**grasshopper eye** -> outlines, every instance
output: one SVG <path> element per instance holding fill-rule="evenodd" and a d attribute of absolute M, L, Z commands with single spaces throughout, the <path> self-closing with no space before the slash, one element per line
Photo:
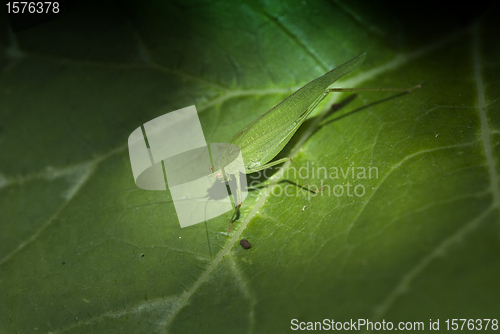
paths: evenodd
<path fill-rule="evenodd" d="M 213 166 L 210 166 L 209 168 L 210 172 L 213 172 Z"/>

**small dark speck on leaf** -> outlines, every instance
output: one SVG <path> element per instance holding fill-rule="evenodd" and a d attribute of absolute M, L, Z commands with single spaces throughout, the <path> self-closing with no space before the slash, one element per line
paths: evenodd
<path fill-rule="evenodd" d="M 141 253 L 141 257 L 144 257 L 146 255 L 142 254 Z"/>
<path fill-rule="evenodd" d="M 248 240 L 244 239 L 242 239 L 241 238 L 240 243 L 244 249 L 248 249 L 251 248 L 251 245 Z"/>
<path fill-rule="evenodd" d="M 67 262 L 63 262 L 61 264 L 63 265 Z"/>

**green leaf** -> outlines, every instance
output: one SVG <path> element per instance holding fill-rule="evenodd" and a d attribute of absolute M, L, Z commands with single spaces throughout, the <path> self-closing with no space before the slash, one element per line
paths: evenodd
<path fill-rule="evenodd" d="M 366 3 L 313 1 L 281 2 L 108 2 L 81 4 L 53 21 L 12 34 L 6 17 L 0 18 L 0 134 L 0 333 L 279 333 L 292 331 L 292 318 L 299 322 L 350 321 L 420 322 L 429 331 L 429 319 L 440 322 L 440 330 L 446 330 L 446 319 L 497 319 L 500 302 L 499 182 L 500 128 L 500 51 L 497 7 L 453 12 L 448 8 L 402 10 Z M 410 94 L 378 92 L 335 94 L 314 112 L 278 157 L 292 157 L 300 167 L 307 167 L 312 185 L 325 188 L 318 194 L 303 192 L 289 182 L 303 182 L 288 163 L 262 176 L 248 175 L 248 182 L 260 185 L 248 197 L 229 238 L 225 236 L 231 211 L 206 223 L 180 229 L 168 191 L 145 191 L 134 186 L 126 139 L 139 125 L 173 110 L 196 104 L 207 143 L 227 142 L 235 133 L 307 82 L 365 51 L 368 59 L 361 67 L 338 84 L 343 87 L 409 87 L 424 81 L 422 88 Z M 246 238 L 253 246 L 246 250 L 239 243 Z"/>

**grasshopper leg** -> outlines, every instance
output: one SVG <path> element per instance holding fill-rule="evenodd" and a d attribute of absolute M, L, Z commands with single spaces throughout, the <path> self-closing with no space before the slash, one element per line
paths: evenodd
<path fill-rule="evenodd" d="M 379 91 L 384 91 L 405 92 L 410 93 L 414 90 L 421 88 L 421 87 L 423 83 L 421 83 L 410 88 L 406 88 L 384 87 L 370 87 L 348 88 L 329 88 L 325 91 L 328 92 L 348 92 Z"/>
<path fill-rule="evenodd" d="M 228 236 L 231 231 L 233 220 L 234 222 L 236 218 L 241 206 L 241 203 L 235 207 L 235 210 L 231 218 L 229 223 L 228 234 Z"/>
<path fill-rule="evenodd" d="M 298 168 L 298 165 L 294 162 L 292 158 L 286 157 L 273 162 L 271 162 L 260 167 L 256 169 L 248 170 L 248 173 L 251 173 L 263 170 L 285 162 L 289 161 L 294 164 L 295 167 Z M 316 193 L 321 192 L 322 188 L 318 190 L 312 190 L 308 188 L 310 187 L 305 187 L 308 191 Z M 311 186 L 311 184 L 307 177 L 307 183 L 305 183 L 309 186 Z M 296 184 L 298 187 L 303 188 L 300 184 Z"/>
<path fill-rule="evenodd" d="M 228 236 L 231 231 L 232 227 L 232 223 L 235 221 L 241 207 L 242 203 L 241 184 L 239 174 L 235 174 L 236 186 L 236 201 L 237 205 L 235 205 L 235 210 L 230 220 L 229 225 L 228 232 Z"/>

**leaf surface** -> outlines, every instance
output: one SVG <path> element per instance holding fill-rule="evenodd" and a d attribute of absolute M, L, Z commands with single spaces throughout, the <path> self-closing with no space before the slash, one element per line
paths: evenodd
<path fill-rule="evenodd" d="M 0 333 L 236 333 L 291 333 L 291 321 L 358 320 L 420 322 L 428 329 L 430 320 L 458 318 L 473 319 L 498 318 L 500 269 L 499 217 L 500 47 L 494 42 L 500 32 L 496 20 L 497 7 L 480 13 L 464 25 L 459 15 L 441 18 L 429 13 L 427 25 L 416 30 L 415 22 L 393 9 L 386 13 L 374 4 L 313 1 L 282 3 L 221 1 L 178 3 L 158 1 L 138 4 L 103 2 L 81 5 L 52 22 L 12 34 L 5 16 L 0 21 L 0 207 Z M 338 84 L 343 87 L 410 87 L 425 80 L 423 87 L 411 94 L 380 93 L 336 94 L 317 108 L 278 157 L 291 157 L 308 172 L 312 185 L 326 187 L 317 195 L 303 193 L 286 181 L 298 181 L 290 163 L 267 173 L 268 181 L 250 174 L 247 181 L 262 185 L 247 198 L 230 237 L 224 236 L 231 212 L 205 223 L 180 229 L 168 191 L 144 191 L 134 185 L 126 142 L 130 133 L 143 123 L 171 111 L 196 104 L 207 143 L 226 142 L 239 130 L 309 81 L 366 50 L 367 61 Z M 247 251 L 239 245 L 242 238 L 253 244 Z"/>

